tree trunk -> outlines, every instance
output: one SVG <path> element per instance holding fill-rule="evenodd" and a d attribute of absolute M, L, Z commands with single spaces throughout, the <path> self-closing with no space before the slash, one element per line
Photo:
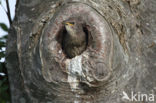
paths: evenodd
<path fill-rule="evenodd" d="M 147 103 L 156 100 L 153 95 L 156 94 L 156 81 L 155 77 L 156 69 L 156 19 L 155 20 L 156 12 L 156 0 L 19 0 L 16 7 L 16 15 L 14 20 L 8 37 L 7 48 L 7 54 L 6 58 L 10 84 L 11 91 L 12 103 L 137 103 Z M 68 58 L 62 43 L 66 31 L 64 21 L 72 19 L 79 19 L 79 23 L 81 23 L 86 36 L 87 47 L 83 53 L 72 58 Z M 146 94 L 143 99 L 142 94 Z"/>

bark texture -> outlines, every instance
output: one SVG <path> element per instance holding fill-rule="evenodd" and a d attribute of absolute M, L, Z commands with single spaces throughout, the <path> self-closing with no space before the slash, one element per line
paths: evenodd
<path fill-rule="evenodd" d="M 136 101 L 131 101 L 122 98 L 123 96 L 123 92 L 125 92 L 130 96 L 132 91 L 135 93 L 152 94 L 156 94 L 156 49 L 156 4 L 156 0 L 19 0 L 16 9 L 16 16 L 10 31 L 7 44 L 7 54 L 6 58 L 10 84 L 12 99 L 12 103 L 137 103 Z M 62 51 L 62 45 L 64 30 L 63 22 L 74 17 L 79 17 L 87 36 L 87 49 L 82 54 L 71 59 L 67 58 L 66 54 Z M 137 102 L 140 103 L 149 103 L 149 101 L 144 100 Z"/>

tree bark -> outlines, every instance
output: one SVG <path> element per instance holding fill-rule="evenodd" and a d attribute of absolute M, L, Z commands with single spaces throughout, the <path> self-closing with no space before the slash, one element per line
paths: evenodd
<path fill-rule="evenodd" d="M 156 12 L 156 0 L 43 0 L 19 0 L 16 6 L 16 15 L 9 33 L 7 44 L 7 52 L 6 57 L 11 93 L 12 103 L 137 103 L 149 103 L 151 95 L 156 94 L 156 81 L 155 77 L 156 69 L 156 18 L 155 20 Z M 68 58 L 62 48 L 63 35 L 65 34 L 64 21 L 65 21 L 71 18 L 80 18 L 79 22 L 83 24 L 83 29 L 87 36 L 87 48 L 82 54 L 72 58 Z M 147 94 L 147 98 L 141 98 L 141 94 Z M 124 99 L 125 93 L 128 95 L 129 99 Z M 131 97 L 133 93 L 137 94 L 136 98 Z M 155 102 L 156 98 L 154 98 Z"/>

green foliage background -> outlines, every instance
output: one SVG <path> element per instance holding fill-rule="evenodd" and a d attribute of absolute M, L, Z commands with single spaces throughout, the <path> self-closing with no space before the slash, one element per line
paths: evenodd
<path fill-rule="evenodd" d="M 4 75 L 0 75 L 0 103 L 10 103 L 10 92 L 9 88 L 8 75 L 6 67 L 6 65 L 5 60 L 4 62 L 0 62 L 0 73 L 6 74 Z M 7 35 L 6 35 L 2 37 L 0 37 L 0 59 L 5 58 L 5 55 L 6 51 L 3 51 L 5 50 L 1 48 L 6 48 L 6 45 Z M 4 31 L 8 33 L 9 28 L 5 25 L 7 24 L 1 23 L 0 24 L 0 28 Z M 0 1 L 0 6 L 1 4 L 1 0 Z"/>
<path fill-rule="evenodd" d="M 4 62 L 0 62 L 0 73 L 4 73 L 6 75 L 0 75 L 0 103 L 9 103 L 10 99 L 9 87 L 8 76 L 6 66 L 5 60 Z M 0 38 L 0 59 L 5 58 L 5 51 L 1 49 L 6 47 L 6 43 L 7 35 Z M 8 29 L 6 25 L 2 23 L 0 23 L 0 27 L 5 31 L 8 31 Z"/>
<path fill-rule="evenodd" d="M 8 79 L 8 75 L 6 67 L 6 65 L 5 60 L 4 62 L 0 62 L 0 73 L 4 73 L 6 75 L 0 75 L 0 103 L 9 103 L 10 99 L 9 84 Z M 5 51 L 1 48 L 5 48 L 6 47 L 6 43 L 7 35 L 0 38 L 0 59 L 5 58 Z M 3 28 L 1 29 L 8 32 L 8 28 L 4 23 L 0 23 L 0 27 Z"/>

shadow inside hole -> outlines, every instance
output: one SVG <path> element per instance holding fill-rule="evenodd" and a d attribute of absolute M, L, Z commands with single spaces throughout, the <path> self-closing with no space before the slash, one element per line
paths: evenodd
<path fill-rule="evenodd" d="M 59 31 L 56 37 L 57 42 L 59 43 L 62 48 L 63 53 L 67 56 L 65 57 L 70 59 L 74 57 L 70 57 L 69 54 L 68 56 L 65 50 L 66 49 L 63 44 L 63 41 L 66 35 L 67 35 L 67 31 L 66 30 L 64 25 Z M 84 52 L 91 43 L 92 39 L 91 34 L 90 36 L 90 32 L 85 24 L 84 26 L 83 24 L 83 30 L 86 36 L 86 48 L 85 49 L 80 55 Z"/>

